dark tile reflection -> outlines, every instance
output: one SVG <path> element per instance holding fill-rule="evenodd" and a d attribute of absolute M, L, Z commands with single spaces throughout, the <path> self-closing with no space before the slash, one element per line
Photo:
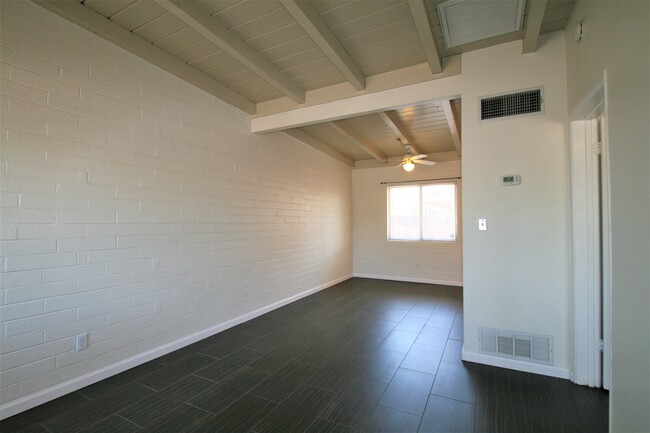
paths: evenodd
<path fill-rule="evenodd" d="M 463 335 L 462 288 L 354 278 L 125 372 L 0 422 L 0 432 L 247 432 L 312 432 L 364 433 L 368 432 L 595 433 L 607 431 L 608 396 L 605 392 L 574 385 L 568 381 L 475 364 L 462 361 Z"/>

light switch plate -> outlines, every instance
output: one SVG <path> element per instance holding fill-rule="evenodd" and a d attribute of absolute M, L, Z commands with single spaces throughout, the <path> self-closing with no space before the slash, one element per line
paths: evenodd
<path fill-rule="evenodd" d="M 479 231 L 486 231 L 487 229 L 487 219 L 483 218 L 478 219 Z"/>

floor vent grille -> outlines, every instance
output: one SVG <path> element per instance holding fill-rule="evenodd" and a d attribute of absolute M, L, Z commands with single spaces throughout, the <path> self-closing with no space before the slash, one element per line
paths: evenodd
<path fill-rule="evenodd" d="M 480 112 L 480 120 L 488 120 L 500 118 L 532 114 L 542 112 L 542 88 L 536 89 L 482 98 L 480 100 L 481 109 Z"/>
<path fill-rule="evenodd" d="M 479 327 L 479 346 L 481 354 L 482 353 L 547 365 L 553 365 L 553 337 L 549 336 L 517 332 L 513 331 L 483 327 Z"/>

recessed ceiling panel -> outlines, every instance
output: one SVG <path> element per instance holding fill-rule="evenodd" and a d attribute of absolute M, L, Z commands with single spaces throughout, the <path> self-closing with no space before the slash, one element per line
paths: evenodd
<path fill-rule="evenodd" d="M 454 47 L 500 35 L 510 33 L 521 29 L 524 14 L 525 0 L 480 1 L 472 0 L 450 0 L 437 5 L 438 12 L 443 32 L 446 48 Z"/>

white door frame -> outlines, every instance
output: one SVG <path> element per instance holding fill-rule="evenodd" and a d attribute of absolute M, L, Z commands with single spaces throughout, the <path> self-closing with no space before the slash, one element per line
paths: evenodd
<path fill-rule="evenodd" d="M 609 169 L 607 145 L 607 76 L 605 72 L 602 80 L 585 100 L 579 109 L 571 116 L 570 139 L 572 226 L 573 319 L 574 326 L 574 359 L 573 382 L 584 385 L 609 388 L 611 350 L 610 346 L 610 294 L 609 203 Z"/>
<path fill-rule="evenodd" d="M 605 96 L 602 116 L 602 121 L 600 125 L 602 141 L 601 164 L 601 230 L 602 266 L 601 271 L 602 283 L 602 334 L 603 338 L 602 377 L 602 387 L 608 390 L 610 389 L 611 371 L 611 290 L 612 286 L 611 273 L 611 200 L 609 152 L 609 140 L 607 123 L 608 119 L 607 92 L 607 83 L 605 79 L 604 84 Z"/>

